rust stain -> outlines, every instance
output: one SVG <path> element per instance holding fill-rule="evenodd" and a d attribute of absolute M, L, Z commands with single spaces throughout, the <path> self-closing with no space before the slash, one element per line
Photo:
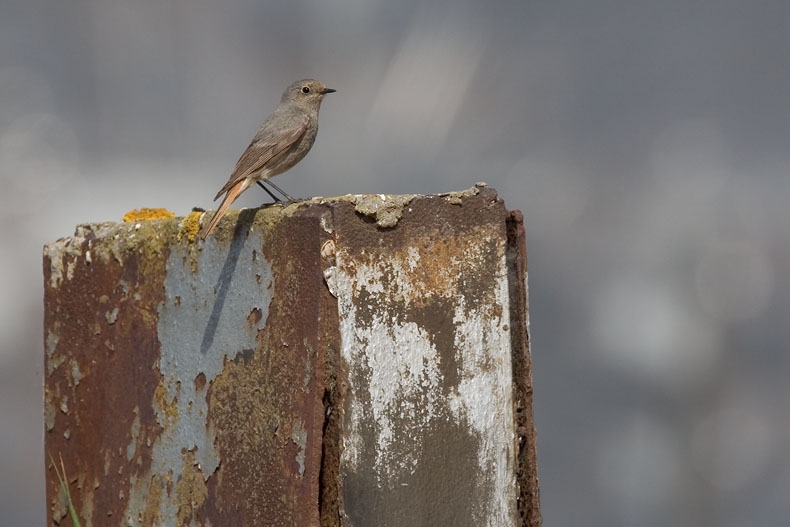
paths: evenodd
<path fill-rule="evenodd" d="M 319 338 L 324 311 L 334 306 L 325 304 L 322 271 L 318 257 L 320 216 L 326 209 L 295 209 L 280 212 L 279 221 L 268 223 L 273 213 L 269 210 L 257 212 L 255 219 L 256 227 L 262 221 L 263 244 L 257 258 L 264 258 L 271 264 L 273 291 L 264 330 L 257 333 L 258 349 L 249 351 L 239 350 L 230 356 L 242 356 L 245 360 L 226 360 L 222 371 L 208 387 L 209 419 L 217 433 L 215 443 L 222 463 L 207 485 L 214 493 L 212 503 L 204 503 L 201 513 L 230 522 L 238 504 L 244 504 L 242 525 L 317 525 L 319 521 L 318 493 L 322 454 L 321 444 L 324 421 L 323 384 L 325 375 Z M 249 312 L 248 321 L 253 327 L 264 313 L 254 309 Z M 218 235 L 222 240 L 223 232 L 218 228 Z"/>
<path fill-rule="evenodd" d="M 153 475 L 150 480 L 149 492 L 146 497 L 145 507 L 138 520 L 141 526 L 154 526 L 160 524 L 160 513 L 162 498 L 166 488 L 169 486 L 169 482 L 158 475 Z"/>
<path fill-rule="evenodd" d="M 197 518 L 197 514 L 208 496 L 208 490 L 202 472 L 196 463 L 194 452 L 188 450 L 183 457 L 183 464 L 180 475 L 175 486 L 176 495 L 177 515 L 178 525 L 191 525 Z"/>
<path fill-rule="evenodd" d="M 519 495 L 518 512 L 521 525 L 528 527 L 539 527 L 542 523 L 539 502 L 539 487 L 537 465 L 536 443 L 537 439 L 533 414 L 533 393 L 528 315 L 529 307 L 527 299 L 527 262 L 526 241 L 523 214 L 518 210 L 510 212 L 507 221 L 509 285 L 511 332 L 511 354 L 513 367 L 517 445 L 517 471 L 516 475 Z"/>
<path fill-rule="evenodd" d="M 411 525 L 420 515 L 421 494 L 413 489 L 435 489 L 430 499 L 446 506 L 430 508 L 441 525 L 470 521 L 484 524 L 489 510 L 499 519 L 515 517 L 517 510 L 515 488 L 515 442 L 510 446 L 506 431 L 512 430 L 511 364 L 503 365 L 497 354 L 506 350 L 510 337 L 510 312 L 504 313 L 508 285 L 506 228 L 507 210 L 493 191 L 480 186 L 466 195 L 428 196 L 412 200 L 402 211 L 395 228 L 386 228 L 348 213 L 349 205 L 333 204 L 333 231 L 336 237 L 338 270 L 327 269 L 327 286 L 336 293 L 343 290 L 346 304 L 354 306 L 342 312 L 346 317 L 344 355 L 349 363 L 353 393 L 344 405 L 343 495 L 349 502 L 344 507 L 352 523 L 376 523 L 378 518 L 392 518 L 392 525 Z M 506 405 L 500 413 L 510 417 L 493 423 L 502 428 L 503 447 L 481 453 L 480 430 L 485 429 L 489 410 L 481 406 L 460 415 L 443 405 L 447 401 L 477 401 L 472 386 L 482 387 L 482 400 L 492 397 Z M 447 496 L 440 493 L 442 478 L 447 478 L 447 464 L 436 461 L 446 456 L 467 478 L 453 478 L 458 483 Z M 488 473 L 480 463 L 478 454 L 497 463 Z M 408 387 L 388 379 L 415 375 Z M 480 321 L 483 336 L 478 332 L 467 321 Z M 404 512 L 396 503 L 411 503 L 416 506 Z M 466 339 L 471 331 L 474 335 L 467 346 L 457 338 Z M 414 454 L 432 450 L 424 459 Z M 399 356 L 411 362 L 399 365 Z M 403 488 L 392 481 L 407 482 Z M 397 521 L 391 514 L 400 509 Z M 495 384 L 485 383 L 497 376 Z"/>
<path fill-rule="evenodd" d="M 158 408 L 167 419 L 167 423 L 170 424 L 174 423 L 178 418 L 178 408 L 177 395 L 171 399 L 168 399 L 168 392 L 167 387 L 163 384 L 164 380 L 162 379 L 157 385 L 155 389 L 153 398 Z M 180 392 L 177 388 L 177 393 Z"/>
<path fill-rule="evenodd" d="M 354 301 L 358 323 L 367 326 L 375 323 L 374 317 L 383 316 L 385 320 L 401 324 L 412 322 L 422 328 L 442 357 L 441 370 L 448 380 L 447 390 L 458 383 L 458 364 L 454 363 L 455 338 L 458 322 L 453 323 L 455 306 L 462 306 L 466 315 L 485 307 L 485 316 L 495 320 L 503 320 L 502 308 L 495 299 L 500 278 L 491 274 L 490 269 L 496 269 L 504 258 L 505 236 L 504 206 L 492 207 L 497 201 L 496 193 L 484 187 L 477 187 L 471 191 L 440 197 L 424 197 L 411 201 L 408 210 L 401 218 L 397 229 L 381 230 L 377 225 L 356 221 L 352 218 L 348 221 L 337 219 L 348 217 L 336 214 L 338 236 L 349 238 L 341 240 L 348 274 L 358 274 L 363 266 L 370 270 L 370 285 L 359 283 Z M 435 218 L 441 216 L 447 226 L 438 233 Z M 464 272 L 459 274 L 455 266 L 456 262 L 464 262 Z M 462 198 L 466 200 L 464 208 L 457 206 Z"/>
<path fill-rule="evenodd" d="M 258 307 L 253 308 L 247 318 L 248 323 L 252 328 L 257 327 L 258 323 L 262 320 L 262 312 Z"/>
<path fill-rule="evenodd" d="M 79 226 L 76 237 L 51 244 L 45 250 L 44 264 L 45 286 L 45 333 L 48 346 L 45 381 L 46 452 L 62 457 L 71 475 L 84 483 L 72 489 L 72 497 L 86 524 L 103 525 L 108 517 L 121 518 L 126 505 L 118 496 L 129 496 L 128 475 L 146 473 L 151 459 L 142 456 L 137 464 L 129 465 L 126 455 L 129 442 L 131 415 L 139 408 L 141 442 L 152 441 L 161 431 L 151 405 L 158 376 L 154 366 L 158 356 L 155 317 L 150 316 L 161 299 L 165 248 L 149 228 L 124 227 L 128 233 L 138 232 L 148 241 L 115 240 L 110 248 L 100 235 L 107 226 Z M 46 472 L 47 497 L 54 520 L 59 515 L 60 487 L 54 472 Z M 84 482 L 106 482 L 95 488 L 86 488 Z M 96 331 L 98 321 L 108 325 Z"/>
<path fill-rule="evenodd" d="M 201 373 L 196 376 L 195 381 L 195 387 L 197 392 L 201 392 L 205 389 L 206 385 L 206 378 L 205 374 L 201 372 Z"/>

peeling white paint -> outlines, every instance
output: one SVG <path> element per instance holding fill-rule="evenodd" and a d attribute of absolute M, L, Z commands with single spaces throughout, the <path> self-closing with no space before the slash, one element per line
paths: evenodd
<path fill-rule="evenodd" d="M 131 424 L 130 431 L 130 440 L 126 450 L 127 461 L 131 461 L 136 453 L 141 425 L 139 407 L 135 406 L 133 410 L 134 414 L 134 418 Z"/>
<path fill-rule="evenodd" d="M 46 353 L 49 359 L 51 359 L 56 348 L 59 340 L 59 335 L 56 333 L 48 330 L 46 339 L 45 348 Z M 58 324 L 56 321 L 56 328 Z"/>
<path fill-rule="evenodd" d="M 305 454 L 307 443 L 307 433 L 302 424 L 301 421 L 297 421 L 294 425 L 292 432 L 291 439 L 298 447 L 298 451 L 296 457 L 296 461 L 299 467 L 299 474 L 304 477 L 305 465 Z"/>
<path fill-rule="evenodd" d="M 478 465 L 482 473 L 490 473 L 496 491 L 490 496 L 496 502 L 489 519 L 491 525 L 509 525 L 515 494 L 515 435 L 512 396 L 512 364 L 510 354 L 509 309 L 504 309 L 501 318 L 481 316 L 477 311 L 467 315 L 460 305 L 456 310 L 454 321 L 456 325 L 455 346 L 461 360 L 461 380 L 456 394 L 450 396 L 448 404 L 457 418 L 463 417 L 477 432 L 483 443 L 478 453 Z M 508 292 L 507 275 L 498 277 L 497 305 L 508 306 Z"/>
<path fill-rule="evenodd" d="M 58 287 L 65 277 L 70 280 L 73 276 L 73 270 L 74 262 L 82 253 L 81 243 L 72 238 L 67 238 L 44 246 L 44 254 L 50 259 L 50 287 L 54 289 Z M 64 257 L 70 257 L 65 269 L 64 267 Z"/>
<path fill-rule="evenodd" d="M 117 229 L 117 224 L 112 222 L 78 225 L 73 237 L 64 238 L 45 245 L 43 251 L 44 255 L 50 259 L 50 275 L 49 284 L 51 288 L 56 289 L 64 279 L 69 280 L 73 279 L 74 273 L 78 264 L 83 263 L 87 265 L 93 261 L 95 255 L 105 261 L 112 258 L 121 263 L 121 252 L 125 249 L 113 245 L 112 252 L 106 254 L 102 253 L 94 255 L 91 251 L 91 241 L 86 239 L 88 233 L 94 233 L 95 238 L 113 238 L 117 239 L 121 236 L 115 233 Z"/>
<path fill-rule="evenodd" d="M 106 311 L 105 313 L 105 317 L 108 323 L 108 324 L 112 325 L 116 322 L 119 309 L 120 308 L 116 307 L 110 311 Z"/>
<path fill-rule="evenodd" d="M 79 384 L 83 376 L 83 374 L 77 361 L 73 359 L 70 360 L 71 372 L 71 380 L 75 389 Z"/>
<path fill-rule="evenodd" d="M 416 246 L 407 248 L 401 256 L 389 252 L 386 262 L 363 250 L 355 261 L 340 241 L 336 247 L 336 265 L 325 273 L 330 290 L 338 300 L 343 358 L 349 366 L 350 403 L 347 409 L 341 467 L 345 473 L 369 470 L 369 453 L 375 451 L 373 465 L 379 489 L 405 485 L 400 480 L 419 471 L 423 436 L 448 415 L 469 428 L 469 435 L 478 438 L 475 456 L 479 472 L 468 477 L 480 479 L 480 525 L 498 526 L 513 525 L 516 511 L 515 446 L 511 363 L 508 277 L 504 240 L 497 239 L 495 265 L 485 251 L 492 246 L 493 233 L 480 232 L 462 249 L 434 268 L 427 284 L 421 280 L 419 270 L 429 256 Z M 403 312 L 429 300 L 434 295 L 452 303 L 454 311 L 443 316 L 452 316 L 456 386 L 449 391 L 445 389 L 450 381 L 442 375 L 442 364 L 428 329 L 404 318 Z M 491 298 L 466 299 L 460 289 L 461 278 L 482 270 L 495 285 Z M 369 439 L 372 430 L 374 434 L 372 446 Z"/>
<path fill-rule="evenodd" d="M 383 482 L 396 479 L 404 472 L 412 474 L 420 453 L 419 443 L 409 452 L 400 452 L 400 457 L 393 456 L 390 450 L 394 435 L 393 416 L 397 415 L 399 421 L 406 420 L 416 423 L 428 424 L 434 416 L 436 409 L 440 376 L 436 352 L 424 330 L 413 323 L 398 325 L 377 316 L 368 330 L 359 326 L 353 338 L 356 344 L 365 343 L 364 348 L 352 345 L 350 352 L 357 360 L 362 360 L 370 371 L 368 391 L 374 420 L 379 428 L 377 443 L 375 467 Z M 363 402 L 355 397 L 352 406 L 352 429 L 350 435 L 349 460 L 355 465 L 358 461 L 357 455 L 362 449 L 362 436 L 357 428 L 364 420 Z M 421 400 L 419 408 L 411 402 L 415 399 Z"/>

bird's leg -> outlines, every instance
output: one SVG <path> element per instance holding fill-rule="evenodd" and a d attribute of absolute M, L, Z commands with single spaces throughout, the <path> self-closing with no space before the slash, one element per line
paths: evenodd
<path fill-rule="evenodd" d="M 272 205 L 282 201 L 275 195 L 264 185 L 262 181 L 257 181 L 257 184 L 262 188 L 271 196 L 274 201 L 271 205 Z"/>
<path fill-rule="evenodd" d="M 270 180 L 266 180 L 265 182 L 270 186 L 276 190 L 285 197 L 288 201 L 289 202 L 294 202 L 299 201 L 291 196 L 281 189 Z M 261 183 L 263 182 L 258 182 Z"/>

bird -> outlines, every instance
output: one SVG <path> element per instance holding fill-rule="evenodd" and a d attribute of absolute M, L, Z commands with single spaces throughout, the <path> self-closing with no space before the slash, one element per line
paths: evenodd
<path fill-rule="evenodd" d="M 288 170 L 304 158 L 314 144 L 318 129 L 318 119 L 320 107 L 324 96 L 337 91 L 312 78 L 293 82 L 283 93 L 279 105 L 263 122 L 247 148 L 240 157 L 226 184 L 221 188 L 215 197 L 214 201 L 224 194 L 224 198 L 208 224 L 201 229 L 199 236 L 203 241 L 211 234 L 232 203 L 251 185 L 256 183 L 263 187 L 275 200 L 280 201 L 262 183 L 266 182 L 282 193 L 290 201 L 296 201 L 267 180 Z"/>

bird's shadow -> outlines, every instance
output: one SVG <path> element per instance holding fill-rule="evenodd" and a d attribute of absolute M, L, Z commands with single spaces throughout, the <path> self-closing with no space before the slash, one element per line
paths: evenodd
<path fill-rule="evenodd" d="M 216 298 L 204 332 L 200 348 L 201 354 L 206 355 L 213 344 L 222 311 L 223 311 L 234 272 L 241 252 L 248 238 L 249 232 L 257 209 L 245 209 L 239 213 L 233 234 L 228 253 L 214 288 L 216 294 Z"/>

